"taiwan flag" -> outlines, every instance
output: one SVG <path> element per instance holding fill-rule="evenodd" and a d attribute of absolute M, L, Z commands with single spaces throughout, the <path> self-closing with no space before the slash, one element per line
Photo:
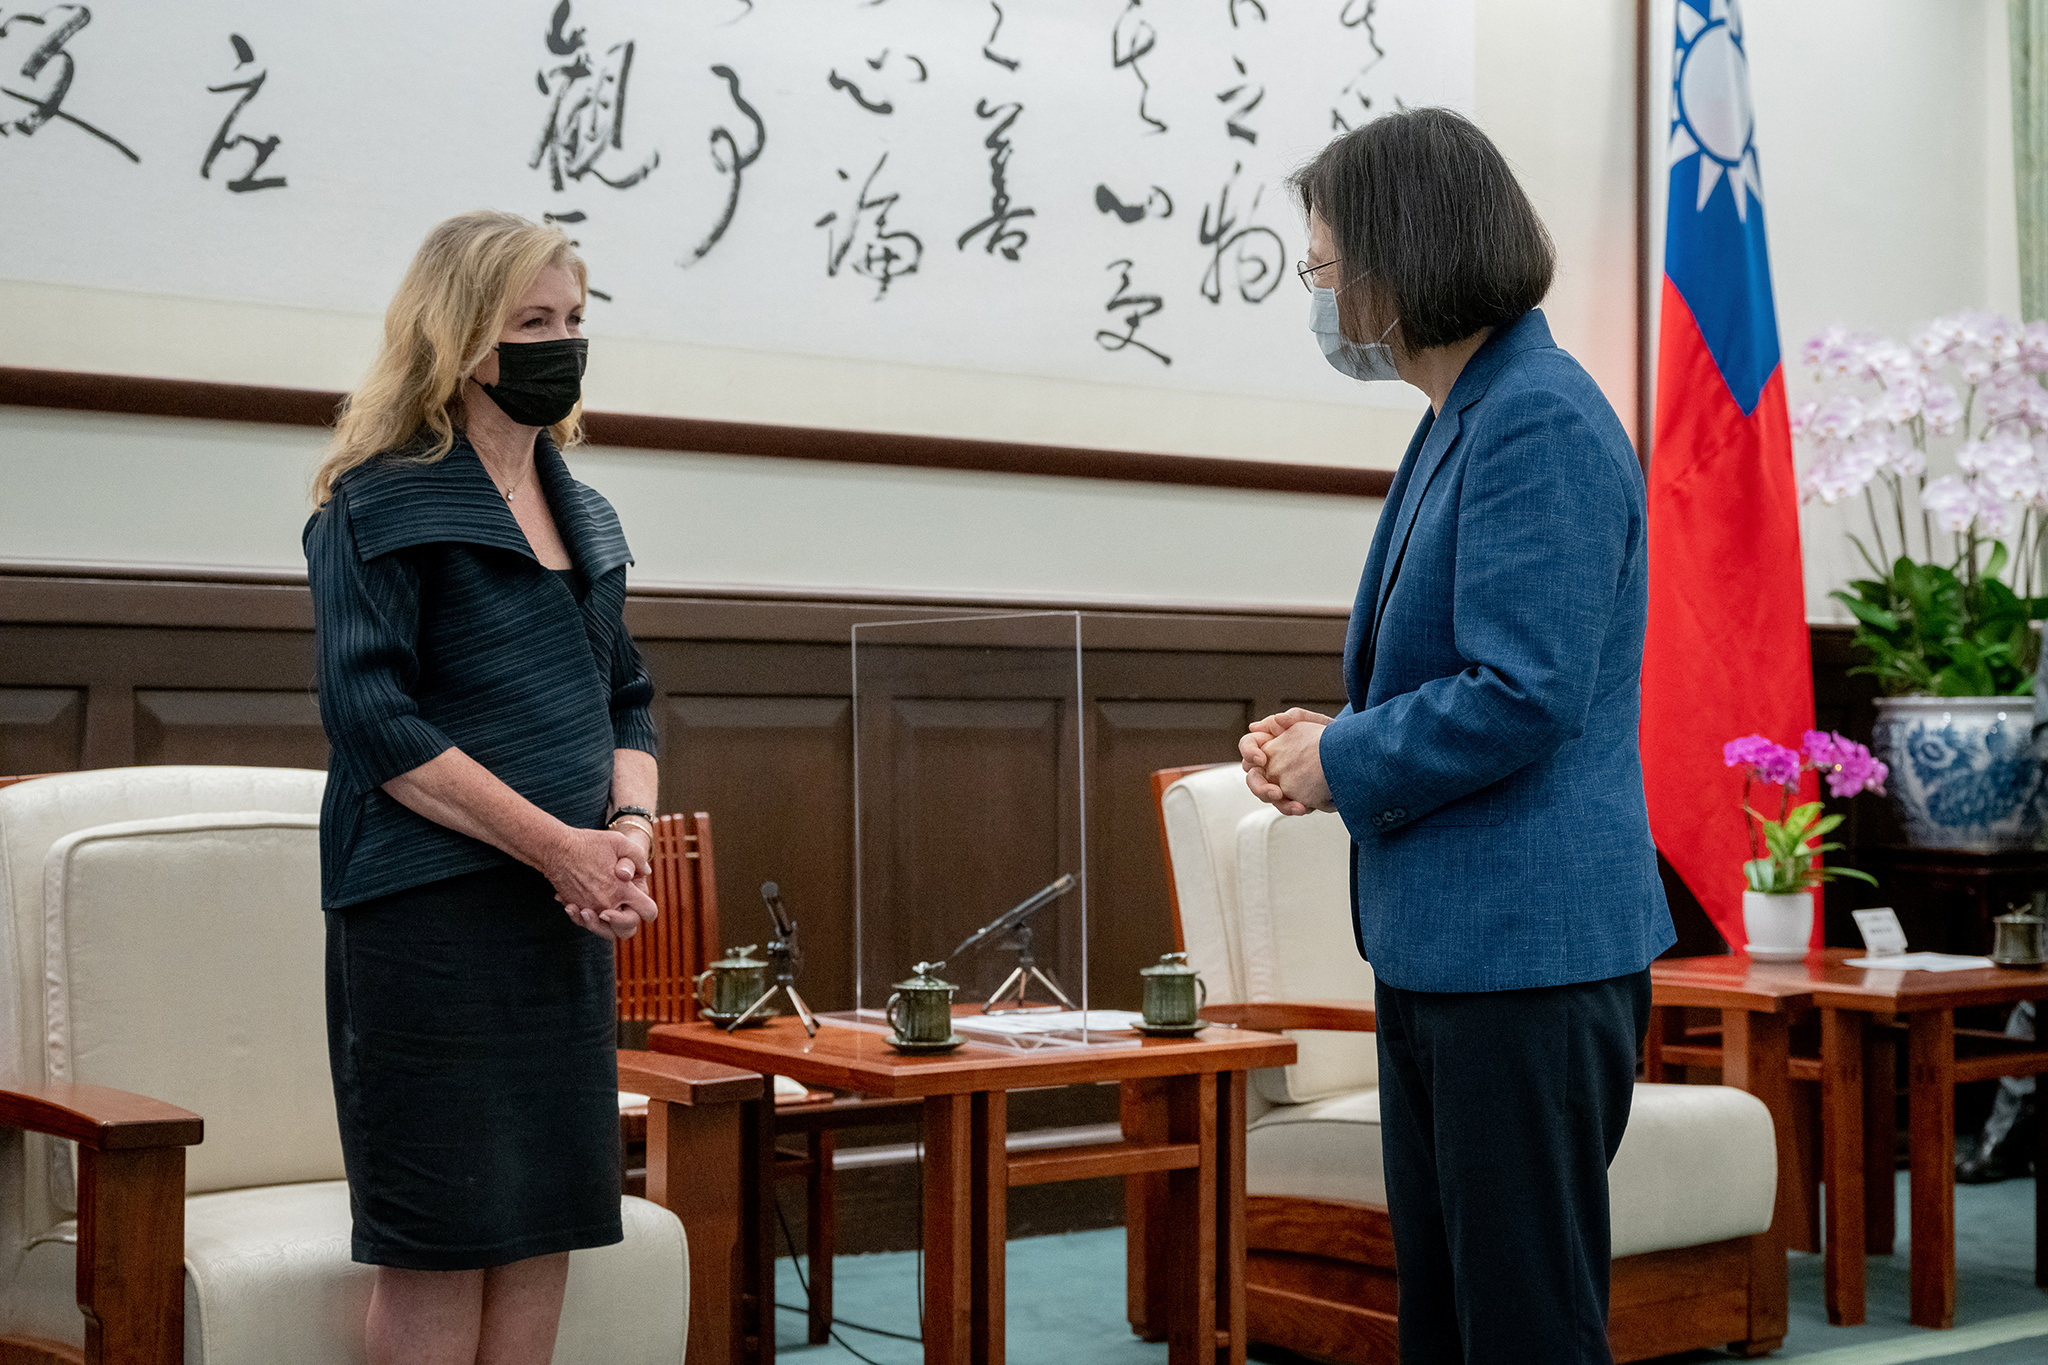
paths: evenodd
<path fill-rule="evenodd" d="M 1741 12 L 1734 0 L 1677 0 L 1670 124 L 1667 228 L 1657 372 L 1655 435 L 1648 472 L 1649 617 L 1644 662 L 1641 741 L 1649 815 L 1656 844 L 1736 951 L 1742 950 L 1742 863 L 1751 856 L 1741 808 L 1743 780 L 1721 757 L 1725 742 L 1756 732 L 1796 748 L 1814 713 L 1794 470 L 1766 243 L 1766 224 Z"/>

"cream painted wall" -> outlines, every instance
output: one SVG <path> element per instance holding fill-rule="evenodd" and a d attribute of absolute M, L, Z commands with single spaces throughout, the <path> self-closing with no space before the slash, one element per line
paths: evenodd
<path fill-rule="evenodd" d="M 2005 0 L 1803 0 L 1799 3 L 1744 6 L 1788 398 L 1796 407 L 1813 389 L 1797 359 L 1806 339 L 1835 321 L 1903 338 L 1918 322 L 1969 306 L 2019 312 Z M 1802 511 L 1809 619 L 1846 622 L 1848 616 L 1826 593 L 1863 570 L 1843 531 L 1864 521 L 1861 505 L 1827 508 L 1815 504 Z"/>
<path fill-rule="evenodd" d="M 1159 487 L 1084 479 L 1038 478 L 590 448 L 571 456 L 578 477 L 605 492 L 618 509 L 637 560 L 631 578 L 639 584 L 925 591 L 1038 599 L 1308 607 L 1348 606 L 1379 504 L 1370 500 Z M 0 406 L 0 460 L 7 491 L 0 499 L 0 563 L 6 558 L 212 565 L 245 568 L 303 567 L 298 537 L 309 511 L 305 486 L 321 442 L 312 429 L 70 413 Z"/>

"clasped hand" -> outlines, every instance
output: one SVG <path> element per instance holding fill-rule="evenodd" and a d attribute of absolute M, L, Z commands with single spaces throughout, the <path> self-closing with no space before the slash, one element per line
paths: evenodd
<path fill-rule="evenodd" d="M 641 839 L 615 830 L 570 829 L 544 869 L 569 917 L 580 926 L 606 939 L 623 940 L 636 934 L 642 924 L 656 919 L 659 910 L 648 891 L 648 849 Z"/>
<path fill-rule="evenodd" d="M 1298 707 L 1255 721 L 1240 742 L 1240 755 L 1248 786 L 1257 798 L 1273 806 L 1286 816 L 1335 809 L 1320 759 L 1320 741 L 1324 730 L 1334 719 L 1329 716 Z"/>

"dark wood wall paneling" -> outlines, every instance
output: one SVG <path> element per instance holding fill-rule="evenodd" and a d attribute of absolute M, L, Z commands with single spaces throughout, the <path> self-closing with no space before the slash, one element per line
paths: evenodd
<path fill-rule="evenodd" d="M 767 936 L 758 885 L 776 879 L 803 926 L 806 995 L 821 1009 L 852 1004 L 853 725 L 847 628 L 855 622 L 957 614 L 959 606 L 635 594 L 628 612 L 660 694 L 664 807 L 709 810 L 715 818 L 724 937 L 735 945 Z M 142 581 L 0 573 L 0 774 L 146 763 L 234 763 L 324 766 L 326 751 L 312 691 L 310 612 L 303 589 L 288 582 Z M 1338 707 L 1343 616 L 1094 610 L 1084 616 L 1091 1001 L 1134 1008 L 1139 970 L 1172 945 L 1147 774 L 1159 767 L 1230 761 L 1247 720 L 1294 703 Z M 869 995 L 1063 870 L 1074 870 L 1077 810 L 1062 822 L 1061 776 L 1075 761 L 1070 667 L 932 675 L 864 709 L 894 729 L 893 797 L 878 803 L 893 827 L 872 831 L 894 857 L 869 890 L 908 908 L 893 936 L 870 941 Z M 1052 910 L 1039 947 L 1070 992 L 1078 985 L 1078 941 Z M 1008 968 L 1006 955 L 991 952 L 962 967 L 959 979 L 986 989 Z"/>
<path fill-rule="evenodd" d="M 776 879 L 804 926 L 806 991 L 822 1009 L 851 1004 L 854 767 L 847 631 L 853 622 L 936 615 L 955 606 L 637 594 L 628 609 L 660 693 L 665 807 L 714 813 L 725 938 L 737 944 L 766 936 L 757 887 Z M 326 752 L 311 689 L 310 612 L 303 589 L 288 582 L 130 581 L 0 573 L 0 774 L 184 761 L 323 766 Z M 1341 705 L 1342 618 L 1134 610 L 1086 615 L 1091 994 L 1100 1004 L 1131 1005 L 1138 969 L 1170 946 L 1164 883 L 1146 775 L 1161 767 L 1230 760 L 1247 720 L 1297 703 L 1332 712 Z M 917 909 L 903 940 L 871 944 L 869 974 L 901 971 L 1063 869 L 1071 859 L 1057 816 L 1060 763 L 1070 761 L 1071 730 L 1049 688 L 1034 686 L 898 699 L 894 711 L 905 736 L 894 848 L 902 885 L 879 888 Z M 1853 662 L 1846 628 L 1815 627 L 1813 637 L 1818 724 L 1868 741 L 1875 688 L 1847 673 Z M 1693 897 L 1668 878 L 1683 953 L 1724 950 Z M 1847 805 L 1850 850 L 1897 839 L 1884 802 L 1865 797 Z M 1854 883 L 1839 883 L 1827 893 L 1829 941 L 1856 942 L 1847 911 L 1865 902 Z M 1043 948 L 1072 989 L 1075 945 L 1060 943 L 1054 915 Z M 1003 960 L 997 955 L 960 973 L 977 985 Z"/>

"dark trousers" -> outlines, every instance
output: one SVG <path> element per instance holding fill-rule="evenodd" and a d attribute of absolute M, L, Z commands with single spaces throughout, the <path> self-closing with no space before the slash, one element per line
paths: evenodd
<path fill-rule="evenodd" d="M 1399 1332 L 1402 1365 L 1611 1365 L 1607 1336 L 1610 1246 L 1607 1168 L 1624 1134 L 1650 1001 L 1648 970 L 1603 981 L 1501 992 L 1434 993 L 1377 985 L 1379 1077 L 1385 1174 L 1399 1280 Z"/>

